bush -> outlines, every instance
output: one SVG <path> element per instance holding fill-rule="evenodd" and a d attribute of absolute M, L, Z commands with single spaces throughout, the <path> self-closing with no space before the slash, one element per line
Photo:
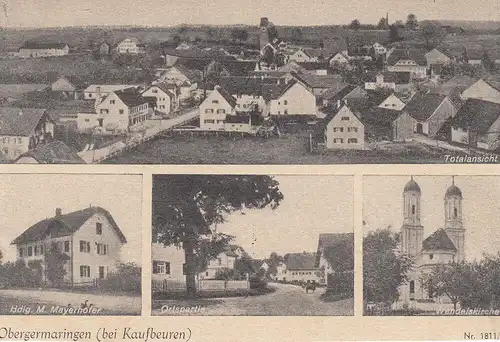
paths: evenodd
<path fill-rule="evenodd" d="M 42 286 L 42 275 L 41 266 L 39 262 L 30 262 L 30 266 L 27 266 L 24 260 L 20 259 L 15 262 L 9 262 L 5 264 L 0 266 L 0 284 L 4 287 L 25 288 L 29 288 L 38 287 Z"/>
<path fill-rule="evenodd" d="M 258 289 L 263 290 L 267 288 L 267 281 L 262 277 L 258 275 L 252 275 L 249 279 L 249 283 L 250 289 Z"/>
<path fill-rule="evenodd" d="M 120 263 L 118 266 L 116 271 L 109 273 L 106 279 L 100 280 L 99 285 L 103 290 L 114 292 L 124 292 L 141 293 L 141 280 L 142 276 L 141 267 L 133 263 Z"/>
<path fill-rule="evenodd" d="M 354 272 L 341 272 L 336 273 L 328 274 L 327 281 L 327 293 L 336 294 L 350 293 L 353 294 L 354 292 Z"/>

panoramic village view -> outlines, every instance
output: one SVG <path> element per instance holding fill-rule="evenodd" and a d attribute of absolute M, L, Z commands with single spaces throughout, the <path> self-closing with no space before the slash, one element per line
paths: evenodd
<path fill-rule="evenodd" d="M 500 178 L 493 176 L 456 177 L 446 176 L 373 176 L 364 178 L 364 202 L 363 215 L 365 230 L 363 248 L 364 310 L 366 315 L 451 315 L 496 316 L 500 315 L 498 280 L 500 272 L 500 251 L 496 243 L 499 237 L 495 228 L 498 191 L 500 187 Z M 489 189 L 487 196 L 483 190 Z"/>
<path fill-rule="evenodd" d="M 353 222 L 353 178 L 346 176 L 285 176 L 155 175 L 153 180 L 152 265 L 152 315 L 224 315 L 277 316 L 354 315 L 354 245 Z M 344 194 L 334 205 L 328 200 L 331 191 Z"/>
<path fill-rule="evenodd" d="M 2 184 L 2 200 L 3 214 L 0 220 L 5 228 L 0 235 L 0 314 L 5 315 L 78 315 L 90 316 L 101 315 L 141 315 L 141 232 L 139 228 L 141 221 L 141 199 L 142 181 L 140 176 L 90 175 L 75 175 L 39 174 L 35 175 L 5 174 L 0 176 Z M 19 209 L 18 203 L 25 203 L 25 207 Z M 127 188 L 123 189 L 122 182 L 127 182 Z M 120 202 L 116 203 L 116 198 L 121 198 Z"/>
<path fill-rule="evenodd" d="M 365 23 L 357 19 L 354 9 L 343 25 L 315 26 L 282 26 L 271 17 L 256 17 L 253 25 L 190 25 L 137 27 L 101 26 L 45 28 L 14 28 L 9 24 L 11 8 L 5 6 L 0 14 L 4 27 L 0 32 L 0 153 L 4 163 L 21 163 L 264 164 L 405 163 L 437 163 L 445 161 L 445 156 L 471 156 L 470 161 L 491 161 L 498 154 L 500 115 L 500 74 L 499 23 L 493 22 L 431 20 L 412 14 L 393 16 L 388 8 L 376 23 Z"/>

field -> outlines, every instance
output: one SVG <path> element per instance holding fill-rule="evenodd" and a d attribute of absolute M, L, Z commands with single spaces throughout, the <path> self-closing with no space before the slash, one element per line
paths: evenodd
<path fill-rule="evenodd" d="M 279 138 L 253 138 L 202 137 L 190 138 L 176 136 L 156 139 L 148 142 L 114 159 L 106 161 L 106 163 L 117 164 L 253 164 L 259 165 L 278 164 L 351 164 L 393 163 L 443 163 L 445 154 L 451 154 L 446 150 L 417 143 L 389 144 L 382 148 L 373 150 L 353 151 L 344 150 L 317 152 L 309 153 L 308 148 L 308 139 L 302 134 L 287 134 Z"/>

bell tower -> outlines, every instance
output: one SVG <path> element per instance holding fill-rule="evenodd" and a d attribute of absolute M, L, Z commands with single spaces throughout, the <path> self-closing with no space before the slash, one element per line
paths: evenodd
<path fill-rule="evenodd" d="M 404 218 L 401 230 L 401 238 L 402 252 L 407 255 L 411 256 L 415 256 L 420 253 L 422 247 L 423 237 L 423 227 L 421 224 L 421 191 L 419 185 L 411 178 L 410 180 L 406 185 L 403 192 L 403 214 Z"/>
<path fill-rule="evenodd" d="M 462 220 L 462 202 L 463 198 L 461 190 L 456 186 L 454 177 L 452 177 L 452 185 L 447 190 L 444 197 L 445 213 L 445 231 L 454 244 L 457 249 L 457 253 L 455 259 L 456 262 L 464 261 L 465 257 L 465 229 Z"/>
<path fill-rule="evenodd" d="M 269 42 L 270 42 L 268 29 L 269 23 L 269 21 L 267 17 L 262 17 L 260 20 L 260 30 L 259 41 L 261 51 Z"/>

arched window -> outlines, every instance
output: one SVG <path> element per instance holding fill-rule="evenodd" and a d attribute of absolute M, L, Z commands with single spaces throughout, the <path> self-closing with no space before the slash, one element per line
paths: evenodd
<path fill-rule="evenodd" d="M 409 284 L 410 286 L 410 294 L 416 293 L 415 292 L 415 282 L 413 279 L 412 282 L 411 280 Z"/>
<path fill-rule="evenodd" d="M 457 218 L 458 214 L 458 211 L 456 207 L 454 209 L 454 218 Z"/>
<path fill-rule="evenodd" d="M 416 206 L 414 205 L 412 205 L 412 214 L 414 215 L 416 212 Z"/>

